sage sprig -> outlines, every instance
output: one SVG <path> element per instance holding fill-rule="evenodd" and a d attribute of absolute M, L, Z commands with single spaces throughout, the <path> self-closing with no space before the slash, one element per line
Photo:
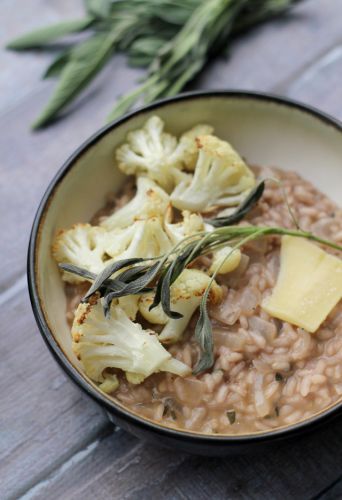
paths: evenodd
<path fill-rule="evenodd" d="M 94 22 L 94 17 L 87 16 L 83 19 L 66 21 L 42 28 L 22 36 L 8 43 L 6 48 L 19 51 L 24 50 L 43 48 L 47 44 L 49 44 L 60 38 L 70 34 L 82 32 L 91 26 Z"/>
<path fill-rule="evenodd" d="M 59 23 L 24 35 L 10 42 L 6 48 L 19 51 L 36 49 L 47 50 L 56 49 L 56 43 L 60 40 L 66 42 L 45 72 L 43 78 L 54 77 L 60 79 L 47 105 L 33 125 L 34 129 L 43 127 L 59 116 L 61 111 L 83 91 L 115 54 L 123 53 L 127 56 L 129 65 L 145 68 L 147 73 L 140 86 L 120 98 L 110 115 L 109 120 L 115 118 L 126 112 L 139 100 L 149 104 L 157 98 L 175 95 L 204 68 L 212 56 L 227 48 L 229 41 L 235 34 L 271 17 L 282 13 L 299 0 L 115 0 L 84 0 L 86 14 L 84 18 Z"/>
<path fill-rule="evenodd" d="M 88 300 L 93 293 L 100 292 L 104 300 L 104 314 L 109 315 L 110 305 L 113 299 L 133 294 L 141 294 L 151 290 L 155 291 L 154 301 L 151 307 L 155 307 L 160 304 L 167 315 L 172 318 L 178 318 L 182 315 L 171 310 L 170 297 L 170 287 L 185 268 L 201 255 L 204 255 L 217 249 L 226 244 L 233 246 L 231 252 L 252 240 L 273 235 L 288 235 L 308 239 L 342 252 L 342 246 L 314 235 L 310 232 L 294 229 L 293 230 L 280 227 L 238 226 L 231 226 L 219 227 L 210 232 L 199 233 L 187 238 L 177 245 L 167 254 L 155 259 L 129 259 L 110 264 L 97 276 L 83 269 L 67 264 L 59 264 L 64 271 L 74 273 L 94 283 L 83 300 Z M 210 368 L 214 363 L 213 350 L 212 328 L 207 308 L 207 303 L 211 286 L 218 271 L 212 275 L 210 282 L 203 295 L 200 307 L 200 314 L 195 330 L 195 336 L 201 348 L 202 355 L 193 372 L 200 373 Z M 225 260 L 230 257 L 228 253 Z"/>
<path fill-rule="evenodd" d="M 64 263 L 59 263 L 59 268 L 64 271 L 78 276 L 94 283 L 87 293 L 83 298 L 81 302 L 85 302 L 98 291 L 104 297 L 111 296 L 111 300 L 128 295 L 133 295 L 153 291 L 153 288 L 141 286 L 137 286 L 136 279 L 144 274 L 145 278 L 144 283 L 148 279 L 146 266 L 134 267 L 124 281 L 119 279 L 115 280 L 110 278 L 114 266 L 110 264 L 98 275 L 80 267 L 72 264 Z M 139 261 L 145 259 L 128 259 L 116 262 L 115 270 L 126 268 L 134 263 L 133 261 Z M 134 284 L 129 287 L 130 283 L 130 280 L 135 280 Z M 130 290 L 126 290 L 128 286 Z M 125 272 L 121 274 L 124 276 Z"/>
<path fill-rule="evenodd" d="M 241 221 L 251 210 L 255 206 L 262 196 L 265 188 L 265 181 L 263 180 L 253 188 L 243 201 L 230 215 L 226 216 L 218 217 L 210 219 L 206 219 L 206 222 L 216 227 L 221 227 L 237 223 Z"/>
<path fill-rule="evenodd" d="M 100 274 L 96 276 L 92 285 L 85 296 L 83 300 L 85 300 L 98 291 L 103 285 L 113 274 L 122 269 L 126 267 L 132 266 L 135 264 L 140 263 L 145 259 L 139 258 L 132 258 L 130 259 L 122 260 L 108 264 Z M 59 266 L 64 270 L 69 271 L 70 265 L 62 264 Z"/>

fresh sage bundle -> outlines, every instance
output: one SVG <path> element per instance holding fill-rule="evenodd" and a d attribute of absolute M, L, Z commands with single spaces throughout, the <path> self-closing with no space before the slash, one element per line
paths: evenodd
<path fill-rule="evenodd" d="M 120 98 L 109 116 L 109 120 L 115 119 L 125 113 L 139 100 L 147 104 L 158 98 L 174 96 L 203 69 L 210 58 L 227 47 L 232 36 L 268 18 L 282 13 L 299 0 L 84 0 L 86 13 L 83 19 L 62 22 L 30 33 L 13 40 L 7 47 L 14 50 L 56 50 L 56 42 L 62 39 L 65 43 L 45 72 L 43 78 L 58 78 L 58 83 L 49 101 L 33 125 L 35 129 L 43 127 L 55 119 L 59 113 L 79 95 L 117 52 L 126 54 L 130 65 L 146 69 L 146 76 L 137 88 Z M 80 33 L 69 42 L 64 37 Z"/>

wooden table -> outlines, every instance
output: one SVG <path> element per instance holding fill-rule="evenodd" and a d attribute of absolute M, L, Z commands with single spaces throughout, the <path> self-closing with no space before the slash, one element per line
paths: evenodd
<path fill-rule="evenodd" d="M 156 448 L 140 441 L 120 429 L 114 429 L 100 409 L 69 382 L 49 354 L 40 336 L 32 314 L 26 286 L 25 269 L 26 251 L 31 223 L 39 201 L 49 181 L 74 148 L 103 124 L 106 115 L 119 94 L 133 84 L 139 73 L 126 67 L 124 59 L 119 57 L 99 77 L 63 120 L 39 133 L 29 133 L 29 126 L 50 94 L 54 82 L 38 80 L 50 56 L 38 53 L 18 54 L 2 51 L 0 89 L 0 194 L 1 246 L 0 303 L 1 307 L 0 370 L 0 498 L 83 499 L 222 499 L 342 499 L 342 432 L 340 420 L 304 439 L 278 448 L 268 454 L 217 459 L 196 457 Z M 217 59 L 196 83 L 197 88 L 232 88 L 265 90 L 299 99 L 318 107 L 342 119 L 342 0 L 306 0 L 299 4 L 290 15 L 259 27 L 235 42 L 229 59 Z M 63 0 L 2 0 L 0 4 L 1 44 L 29 29 L 67 17 L 79 15 L 82 2 Z"/>

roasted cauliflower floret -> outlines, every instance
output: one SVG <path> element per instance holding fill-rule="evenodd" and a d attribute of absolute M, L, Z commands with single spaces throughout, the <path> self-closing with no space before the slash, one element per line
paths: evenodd
<path fill-rule="evenodd" d="M 52 252 L 54 257 L 58 263 L 69 263 L 86 269 L 96 274 L 100 272 L 108 262 L 105 262 L 105 231 L 101 228 L 81 223 L 73 226 L 69 229 L 59 231 L 54 241 L 52 248 Z M 62 279 L 74 284 L 85 280 L 71 273 L 63 272 Z"/>
<path fill-rule="evenodd" d="M 111 368 L 117 368 L 129 373 L 141 376 L 141 380 L 155 372 L 166 371 L 182 376 L 188 375 L 191 371 L 188 366 L 173 358 L 161 344 L 154 332 L 145 330 L 137 323 L 133 323 L 119 306 L 112 304 L 110 319 L 105 318 L 101 301 L 96 302 L 91 304 L 80 304 L 76 312 L 74 322 L 72 327 L 73 351 L 81 362 L 87 375 L 93 380 L 102 384 L 105 380 L 105 370 Z"/>
<path fill-rule="evenodd" d="M 135 197 L 128 203 L 101 222 L 101 226 L 110 231 L 114 229 L 127 227 L 134 223 L 137 220 L 147 219 L 153 217 L 163 217 L 169 203 L 169 195 L 148 177 L 137 177 L 137 191 Z"/>
<path fill-rule="evenodd" d="M 149 308 L 153 301 L 154 295 L 153 293 L 144 294 L 139 301 L 139 310 L 143 317 L 152 323 L 165 325 L 158 338 L 162 343 L 170 343 L 177 342 L 181 337 L 195 311 L 199 306 L 203 295 L 210 281 L 210 277 L 202 271 L 194 269 L 185 269 L 178 278 L 171 286 L 171 300 L 172 310 L 180 313 L 184 316 L 179 319 L 172 319 L 165 315 L 160 304 L 150 311 Z M 222 291 L 220 286 L 213 280 L 209 295 L 209 302 L 214 303 L 218 303 L 222 298 Z"/>
<path fill-rule="evenodd" d="M 139 302 L 139 295 L 126 295 L 128 296 L 124 296 L 117 299 L 117 303 L 122 310 L 123 310 L 130 320 L 134 321 L 138 312 L 139 308 L 138 304 Z"/>
<path fill-rule="evenodd" d="M 129 175 L 146 175 L 159 184 L 164 189 L 170 193 L 175 184 L 175 174 L 178 182 L 183 173 L 177 172 L 179 165 L 174 165 L 170 163 L 170 159 L 177 148 L 177 139 L 164 131 L 164 123 L 158 116 L 154 116 L 147 120 L 147 121 L 142 129 L 137 130 L 130 132 L 127 136 L 127 142 L 118 148 L 116 152 L 116 157 L 120 170 Z"/>
<path fill-rule="evenodd" d="M 237 152 L 232 148 L 230 144 L 211 135 L 205 135 L 197 138 L 196 141 L 199 152 L 194 174 L 190 183 L 182 182 L 178 184 L 171 195 L 171 201 L 174 206 L 180 210 L 203 211 L 213 206 L 220 205 L 230 205 L 232 197 L 235 197 L 234 202 L 238 203 L 242 200 L 235 196 L 244 193 L 254 186 L 255 182 L 254 176 Z"/>
<path fill-rule="evenodd" d="M 178 165 L 187 170 L 194 170 L 195 168 L 198 156 L 198 148 L 196 142 L 196 138 L 203 135 L 208 135 L 213 133 L 213 127 L 209 125 L 205 124 L 199 124 L 188 131 L 181 135 L 177 147 L 172 155 L 170 159 L 171 163 Z"/>
<path fill-rule="evenodd" d="M 209 225 L 204 223 L 202 216 L 199 214 L 189 212 L 191 211 L 186 210 L 182 212 L 183 221 L 172 224 L 172 213 L 173 211 L 171 206 L 169 206 L 166 212 L 164 224 L 166 232 L 173 244 L 177 244 L 185 238 L 194 234 L 204 231 L 208 230 Z"/>
<path fill-rule="evenodd" d="M 117 260 L 140 257 L 147 258 L 152 258 L 160 256 L 168 252 L 174 246 L 165 232 L 161 221 L 159 217 L 155 217 L 145 220 L 138 220 L 128 227 L 123 229 L 115 230 L 107 234 L 105 248 L 106 253 Z"/>
<path fill-rule="evenodd" d="M 166 315 L 162 308 L 161 304 L 154 308 L 150 310 L 150 306 L 152 305 L 154 298 L 154 292 L 149 292 L 140 296 L 138 304 L 140 314 L 151 324 L 164 325 L 168 322 L 170 318 Z M 178 319 L 174 321 L 179 321 Z"/>
<path fill-rule="evenodd" d="M 219 274 L 226 274 L 235 270 L 239 266 L 241 259 L 241 251 L 238 249 L 233 250 L 232 247 L 227 246 L 213 252 L 213 259 L 209 271 L 210 274 L 214 274 L 216 272 Z"/>

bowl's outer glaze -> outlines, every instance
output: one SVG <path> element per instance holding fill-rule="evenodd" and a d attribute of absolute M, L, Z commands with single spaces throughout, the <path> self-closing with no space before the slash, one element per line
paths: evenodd
<path fill-rule="evenodd" d="M 289 101 L 261 94 L 237 92 L 211 92 L 182 95 L 176 98 L 160 102 L 126 116 L 101 130 L 80 147 L 67 161 L 54 178 L 44 196 L 37 213 L 32 230 L 28 259 L 28 275 L 30 295 L 35 316 L 42 335 L 60 364 L 76 383 L 105 408 L 119 425 L 140 436 L 144 435 L 166 445 L 177 446 L 188 451 L 209 454 L 236 453 L 260 448 L 261 443 L 276 442 L 291 435 L 297 435 L 341 411 L 341 403 L 306 422 L 268 433 L 262 433 L 237 437 L 208 436 L 182 431 L 174 431 L 141 418 L 125 409 L 113 399 L 101 393 L 97 388 L 82 372 L 82 368 L 72 352 L 69 329 L 65 317 L 65 297 L 58 269 L 51 256 L 51 242 L 56 231 L 78 222 L 87 222 L 99 208 L 103 206 L 106 195 L 121 186 L 124 176 L 113 164 L 114 152 L 129 131 L 140 127 L 148 117 L 157 114 L 165 121 L 169 132 L 178 134 L 198 123 L 209 123 L 214 125 L 216 135 L 229 140 L 250 163 L 274 166 L 297 171 L 339 203 L 341 199 L 342 145 L 342 129 L 341 124 L 318 112 Z"/>

